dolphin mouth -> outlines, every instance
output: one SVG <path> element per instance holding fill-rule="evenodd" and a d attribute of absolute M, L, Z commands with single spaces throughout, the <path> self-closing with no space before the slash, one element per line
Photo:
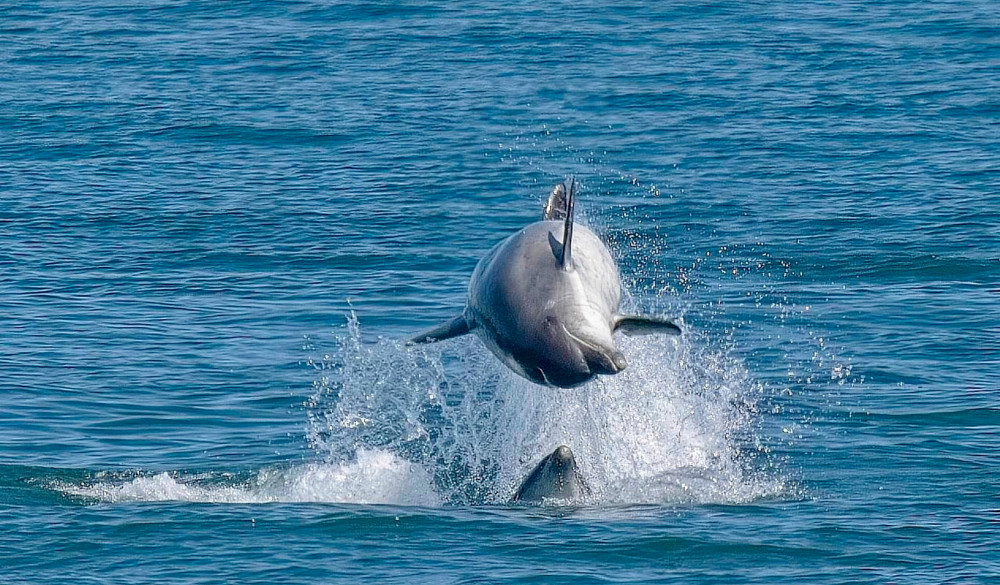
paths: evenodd
<path fill-rule="evenodd" d="M 608 375 L 617 374 L 626 368 L 628 364 L 624 355 L 615 348 L 603 348 L 572 333 L 562 324 L 560 324 L 565 334 L 578 343 L 582 351 L 585 362 L 592 373 Z"/>

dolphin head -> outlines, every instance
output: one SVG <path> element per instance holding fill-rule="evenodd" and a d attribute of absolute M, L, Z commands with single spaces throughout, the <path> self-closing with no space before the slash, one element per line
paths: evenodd
<path fill-rule="evenodd" d="M 615 348 L 610 339 L 602 342 L 594 339 L 598 335 L 588 335 L 583 331 L 571 331 L 558 316 L 549 315 L 544 318 L 542 332 L 546 351 L 541 355 L 535 355 L 533 359 L 523 358 L 518 360 L 524 366 L 522 370 L 525 376 L 538 384 L 568 388 L 580 385 L 588 381 L 598 374 L 607 375 L 615 374 L 626 368 L 627 362 L 623 354 Z"/>
<path fill-rule="evenodd" d="M 573 499 L 589 495 L 591 491 L 581 474 L 574 456 L 569 447 L 562 445 L 540 461 L 525 479 L 513 497 L 514 501 L 540 502 L 546 499 Z"/>

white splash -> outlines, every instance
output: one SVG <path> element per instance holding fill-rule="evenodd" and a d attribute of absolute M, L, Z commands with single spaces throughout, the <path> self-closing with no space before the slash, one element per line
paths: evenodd
<path fill-rule="evenodd" d="M 350 318 L 338 350 L 317 365 L 319 374 L 308 410 L 308 439 L 325 461 L 285 467 L 270 467 L 244 477 L 222 474 L 187 475 L 176 473 L 125 476 L 110 474 L 82 484 L 54 486 L 68 495 L 105 502 L 168 501 L 231 503 L 316 502 L 428 506 L 506 504 L 530 468 L 559 445 L 569 445 L 593 493 L 578 504 L 601 505 L 664 503 L 742 503 L 787 492 L 782 479 L 758 469 L 755 402 L 759 389 L 740 362 L 721 352 L 708 350 L 689 332 L 680 337 L 619 337 L 620 347 L 629 360 L 629 367 L 618 375 L 601 377 L 579 388 L 564 390 L 537 386 L 511 373 L 472 336 L 434 345 L 407 348 L 395 340 L 363 343 L 357 319 Z"/>
<path fill-rule="evenodd" d="M 510 373 L 472 336 L 440 344 L 410 348 L 389 340 L 362 344 L 359 325 L 352 315 L 338 351 L 322 363 L 310 409 L 309 437 L 313 447 L 333 460 L 348 459 L 356 448 L 377 448 L 392 452 L 427 470 L 443 503 L 465 505 L 506 503 L 531 467 L 561 443 L 570 446 L 594 494 L 583 503 L 610 504 L 696 502 L 737 503 L 777 495 L 785 489 L 781 481 L 754 469 L 754 399 L 758 390 L 739 361 L 706 349 L 689 336 L 620 338 L 619 344 L 631 364 L 621 375 L 600 378 L 580 388 L 565 390 L 537 386 Z"/>
<path fill-rule="evenodd" d="M 58 485 L 57 489 L 68 495 L 105 502 L 141 502 L 174 501 L 220 503 L 327 502 L 363 504 L 389 504 L 423 506 L 438 506 L 440 502 L 433 489 L 429 475 L 421 468 L 385 451 L 360 449 L 355 461 L 335 464 L 316 463 L 284 468 L 270 468 L 259 471 L 255 477 L 242 483 L 210 475 L 184 475 L 165 472 L 131 479 L 114 479 L 76 485 Z"/>

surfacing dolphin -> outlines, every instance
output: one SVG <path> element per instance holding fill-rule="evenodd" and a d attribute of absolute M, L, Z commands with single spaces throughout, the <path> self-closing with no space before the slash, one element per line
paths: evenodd
<path fill-rule="evenodd" d="M 679 335 L 680 329 L 670 321 L 654 317 L 620 315 L 621 282 L 618 268 L 607 247 L 594 232 L 582 225 L 574 226 L 573 212 L 576 181 L 571 178 L 553 189 L 545 207 L 543 220 L 530 224 L 493 247 L 477 264 L 470 282 L 466 307 L 459 315 L 411 339 L 410 343 L 428 343 L 475 332 L 490 350 L 513 371 L 538 384 L 567 388 L 583 384 L 598 374 L 616 374 L 627 366 L 626 358 L 615 346 L 613 332 L 620 330 L 629 335 L 658 333 Z"/>
<path fill-rule="evenodd" d="M 564 445 L 558 447 L 550 454 L 542 459 L 524 480 L 512 499 L 513 501 L 540 502 L 544 499 L 554 499 L 571 500 L 587 496 L 591 493 L 589 487 L 581 475 L 572 451 Z"/>

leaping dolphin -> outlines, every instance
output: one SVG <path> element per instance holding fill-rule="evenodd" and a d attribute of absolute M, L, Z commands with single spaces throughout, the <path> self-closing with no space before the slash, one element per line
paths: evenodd
<path fill-rule="evenodd" d="M 580 473 L 572 451 L 566 445 L 558 447 L 550 454 L 542 459 L 528 475 L 512 498 L 513 501 L 540 502 L 544 499 L 556 499 L 569 500 L 587 496 L 592 492 Z"/>
<path fill-rule="evenodd" d="M 627 360 L 614 344 L 613 333 L 619 329 L 629 335 L 661 333 L 678 334 L 682 331 L 670 321 L 654 317 L 620 315 L 621 282 L 618 268 L 607 247 L 594 232 L 582 225 L 574 226 L 573 215 L 576 180 L 571 179 L 555 186 L 546 204 L 542 221 L 532 223 L 496 245 L 477 264 L 470 282 L 466 307 L 459 315 L 412 338 L 410 343 L 428 343 L 475 332 L 490 350 L 513 371 L 538 384 L 567 388 L 583 384 L 598 374 L 615 374 L 626 368 Z"/>

